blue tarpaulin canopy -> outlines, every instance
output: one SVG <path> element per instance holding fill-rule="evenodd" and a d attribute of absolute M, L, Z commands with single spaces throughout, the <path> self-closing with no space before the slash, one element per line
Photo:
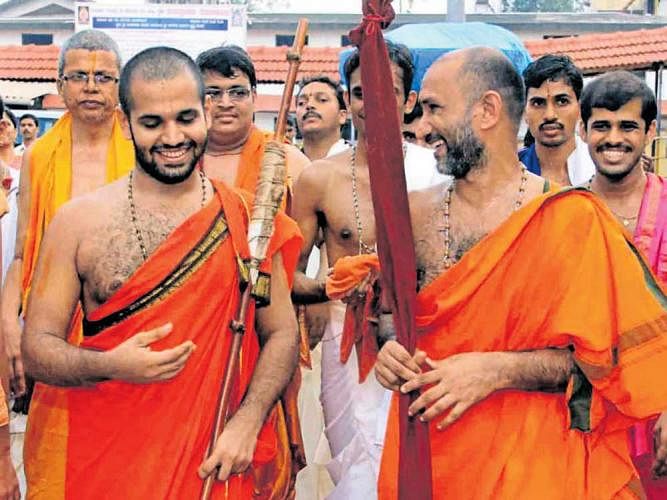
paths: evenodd
<path fill-rule="evenodd" d="M 531 61 L 530 55 L 519 38 L 511 32 L 498 26 L 479 22 L 457 23 L 443 23 L 406 24 L 394 30 L 385 33 L 385 39 L 406 45 L 411 51 L 416 68 L 413 84 L 413 90 L 419 90 L 424 75 L 429 66 L 444 53 L 463 48 L 479 46 L 495 48 L 503 52 L 512 62 L 520 74 Z M 339 68 L 342 82 L 346 84 L 343 71 L 343 65 L 352 52 L 352 49 L 341 52 Z"/>

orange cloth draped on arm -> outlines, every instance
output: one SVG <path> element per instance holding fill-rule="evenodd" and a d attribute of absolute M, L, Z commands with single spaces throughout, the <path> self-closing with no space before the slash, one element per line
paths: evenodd
<path fill-rule="evenodd" d="M 665 295 L 631 241 L 601 201 L 585 190 L 568 190 L 541 196 L 510 217 L 503 225 L 480 242 L 455 265 L 419 292 L 417 305 L 418 347 L 436 360 L 467 352 L 512 351 L 572 347 L 576 366 L 566 394 L 516 391 L 498 391 L 469 409 L 456 423 L 441 432 L 430 426 L 434 498 L 506 499 L 523 498 L 558 499 L 590 499 L 635 498 L 640 486 L 629 455 L 627 429 L 635 420 L 657 413 L 667 407 L 667 385 L 655 383 L 667 376 L 667 302 Z M 379 482 L 380 499 L 396 498 L 398 427 L 395 399 L 389 420 Z"/>
<path fill-rule="evenodd" d="M 240 197 L 221 184 L 215 183 L 217 194 L 213 201 L 175 230 L 109 301 L 93 312 L 85 322 L 83 347 L 107 351 L 138 332 L 154 328 L 168 321 L 174 325 L 171 334 L 153 347 L 158 351 L 191 340 L 198 346 L 181 373 L 173 379 L 162 383 L 134 384 L 117 381 L 104 382 L 93 387 L 68 389 L 70 429 L 67 450 L 66 497 L 151 500 L 198 498 L 203 482 L 196 476 L 211 434 L 219 391 L 231 344 L 230 321 L 235 317 L 240 296 L 238 257 L 247 258 L 247 223 Z M 246 474 L 235 475 L 226 483 L 216 482 L 213 499 L 252 499 L 255 487 L 261 492 L 260 498 L 284 498 L 289 488 L 290 463 L 284 461 L 290 450 L 279 447 L 277 420 L 282 417 L 278 409 L 273 409 L 260 434 L 253 465 Z M 263 271 L 271 270 L 271 256 L 280 250 L 290 283 L 302 240 L 293 221 L 279 213 Z M 260 352 L 257 335 L 254 330 L 254 307 L 251 307 L 243 342 L 232 405 L 236 409 L 249 384 Z M 280 462 L 279 476 L 270 477 L 261 470 L 276 460 Z"/>
<path fill-rule="evenodd" d="M 22 281 L 24 311 L 26 305 L 42 239 L 47 228 L 58 208 L 70 199 L 72 178 L 72 116 L 66 112 L 47 133 L 36 141 L 30 152 L 30 210 L 23 254 Z M 63 498 L 64 452 L 67 424 L 66 400 L 62 389 L 36 384 L 32 398 L 25 438 L 24 456 L 29 498 Z M 122 177 L 134 167 L 134 149 L 131 141 L 125 138 L 120 127 L 119 116 L 115 115 L 109 144 L 106 168 L 106 181 L 110 182 Z M 77 344 L 81 341 L 81 311 L 78 307 L 72 319 L 69 337 L 70 342 Z"/>
<path fill-rule="evenodd" d="M 380 268 L 378 256 L 374 254 L 363 254 L 352 256 L 346 256 L 339 259 L 335 264 L 331 275 L 327 277 L 326 286 L 326 292 L 328 297 L 333 300 L 343 299 L 352 290 L 370 275 L 369 287 L 363 298 L 354 298 L 347 304 L 346 309 L 341 342 L 340 355 L 340 363 L 347 363 L 353 347 L 356 347 L 359 375 L 359 383 L 363 383 L 374 366 L 378 351 L 377 335 L 379 307 L 379 287 L 376 281 Z"/>

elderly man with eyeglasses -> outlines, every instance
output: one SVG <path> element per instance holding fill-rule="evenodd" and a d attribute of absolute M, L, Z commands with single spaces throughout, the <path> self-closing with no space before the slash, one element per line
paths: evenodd
<path fill-rule="evenodd" d="M 121 60 L 117 44 L 107 34 L 94 30 L 77 32 L 63 44 L 58 61 L 58 90 L 68 110 L 47 133 L 36 141 L 24 156 L 21 170 L 18 225 L 14 259 L 8 271 L 2 298 L 2 327 L 10 369 L 10 387 L 16 397 L 27 392 L 20 347 L 22 332 L 21 319 L 30 289 L 38 253 L 46 229 L 59 207 L 71 198 L 86 194 L 126 174 L 135 165 L 133 143 L 124 136 L 118 114 L 118 79 L 120 74 Z M 64 498 L 64 466 L 56 457 L 66 456 L 61 452 L 66 443 L 68 415 L 67 402 L 58 388 L 37 385 L 34 391 L 27 428 L 24 455 L 29 496 L 36 493 L 44 498 Z M 81 312 L 73 311 L 73 320 L 68 338 L 71 343 L 78 344 L 81 338 Z"/>
<path fill-rule="evenodd" d="M 259 169 L 261 165 L 265 143 L 273 133 L 261 131 L 253 125 L 253 117 L 257 98 L 256 87 L 257 83 L 254 65 L 247 52 L 238 46 L 230 45 L 208 50 L 199 55 L 196 61 L 203 76 L 207 94 L 212 102 L 212 119 L 209 129 L 208 144 L 202 163 L 203 170 L 211 178 L 225 181 L 229 184 L 254 193 Z M 296 181 L 301 170 L 311 162 L 294 146 L 286 145 L 288 175 L 288 189 L 291 194 L 291 183 Z"/>

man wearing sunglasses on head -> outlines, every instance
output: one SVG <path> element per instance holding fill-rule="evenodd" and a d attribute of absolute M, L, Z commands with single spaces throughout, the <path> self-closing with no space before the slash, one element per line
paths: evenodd
<path fill-rule="evenodd" d="M 222 180 L 233 186 L 241 188 L 254 193 L 266 141 L 271 137 L 272 133 L 261 131 L 253 125 L 253 117 L 255 109 L 257 79 L 254 66 L 248 54 L 241 47 L 230 45 L 207 50 L 198 56 L 196 62 L 203 76 L 207 94 L 212 102 L 212 120 L 209 130 L 208 143 L 202 163 L 203 170 L 210 178 Z M 294 146 L 286 145 L 288 177 L 288 193 L 291 193 L 291 185 L 297 178 L 303 168 L 311 162 Z"/>

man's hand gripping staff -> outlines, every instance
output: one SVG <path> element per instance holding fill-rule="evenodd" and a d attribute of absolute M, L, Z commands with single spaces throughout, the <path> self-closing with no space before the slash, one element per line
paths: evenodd
<path fill-rule="evenodd" d="M 259 269 L 265 258 L 274 227 L 274 219 L 284 197 L 287 177 L 286 158 L 283 146 L 287 113 L 291 100 L 301 55 L 305 42 L 308 25 L 307 19 L 300 19 L 292 49 L 288 54 L 289 67 L 274 139 L 266 145 L 261 169 L 256 188 L 255 199 L 248 230 L 248 243 L 250 251 L 249 274 L 249 281 L 242 294 L 236 319 L 231 324 L 233 339 L 226 371 L 219 398 L 213 431 L 204 462 L 200 468 L 200 477 L 205 478 L 201 496 L 201 500 L 209 500 L 215 476 L 220 480 L 227 480 L 230 474 L 243 472 L 251 463 L 259 428 L 253 436 L 244 436 L 242 441 L 237 440 L 229 446 L 229 433 L 222 434 L 228 415 L 231 394 L 238 365 L 241 346 L 253 289 L 259 279 Z"/>

